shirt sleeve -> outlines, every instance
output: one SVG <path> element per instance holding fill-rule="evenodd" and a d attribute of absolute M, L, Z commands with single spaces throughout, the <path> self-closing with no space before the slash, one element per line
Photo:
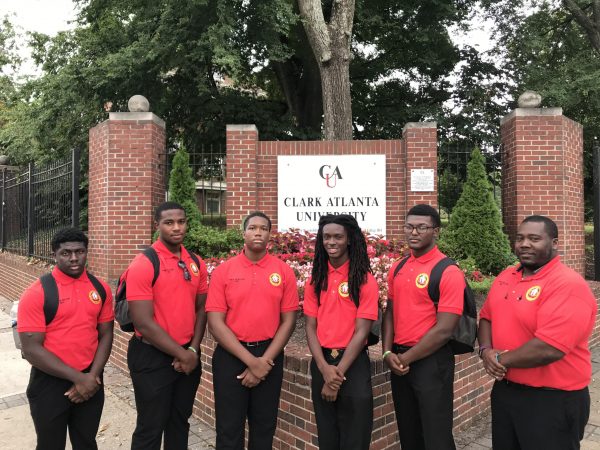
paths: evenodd
<path fill-rule="evenodd" d="M 369 273 L 367 276 L 367 281 L 361 286 L 359 296 L 360 294 L 360 301 L 356 317 L 371 320 L 377 320 L 378 316 L 379 298 L 379 288 L 377 282 L 373 276 Z"/>
<path fill-rule="evenodd" d="M 146 257 L 140 254 L 132 262 L 127 270 L 126 279 L 126 287 L 127 301 L 150 300 L 154 300 L 152 281 L 154 277 L 154 268 L 151 261 Z"/>
<path fill-rule="evenodd" d="M 315 286 L 310 284 L 312 280 L 312 277 L 309 277 L 306 281 L 304 291 L 304 315 L 311 317 L 318 317 L 318 304 L 315 292 Z"/>
<path fill-rule="evenodd" d="M 295 311 L 299 309 L 299 300 L 297 284 L 297 279 L 293 270 L 293 269 L 284 262 L 280 262 L 284 267 L 283 273 L 285 273 L 284 290 L 283 295 L 281 302 L 281 312 Z"/>
<path fill-rule="evenodd" d="M 19 302 L 17 314 L 17 332 L 46 332 L 46 328 L 45 317 L 43 309 L 43 292 L 40 281 L 36 280 L 22 295 Z"/>
<path fill-rule="evenodd" d="M 113 296 L 111 289 L 106 282 L 101 281 L 106 293 L 106 299 L 102 307 L 100 314 L 98 318 L 98 323 L 110 322 L 114 320 Z"/>
<path fill-rule="evenodd" d="M 208 291 L 208 273 L 206 264 L 204 260 L 200 259 L 199 276 L 200 280 L 198 285 L 197 294 L 206 294 Z"/>
<path fill-rule="evenodd" d="M 566 354 L 572 351 L 588 335 L 591 323 L 594 319 L 595 309 L 592 303 L 595 299 L 587 286 L 577 286 L 577 289 L 556 289 L 547 297 L 539 307 L 537 319 L 537 326 L 535 337 L 556 348 Z"/>
<path fill-rule="evenodd" d="M 401 260 L 399 260 L 392 264 L 392 265 L 388 273 L 387 281 L 388 285 L 387 295 L 389 300 L 394 300 L 394 282 L 395 276 L 394 278 L 394 273 L 397 267 Z"/>
<path fill-rule="evenodd" d="M 224 263 L 217 267 L 212 271 L 210 284 L 208 288 L 208 294 L 205 309 L 208 312 L 227 312 L 228 308 L 225 296 L 225 281 L 227 276 L 226 263 Z"/>
<path fill-rule="evenodd" d="M 437 311 L 451 313 L 462 315 L 464 304 L 464 291 L 466 284 L 463 272 L 456 266 L 453 265 L 448 267 L 443 271 L 440 283 L 440 294 Z"/>

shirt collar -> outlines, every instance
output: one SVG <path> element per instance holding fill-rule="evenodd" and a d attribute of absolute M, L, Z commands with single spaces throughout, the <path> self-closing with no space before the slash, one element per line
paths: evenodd
<path fill-rule="evenodd" d="M 162 254 L 166 257 L 170 257 L 179 260 L 181 259 L 179 258 L 168 249 L 160 239 L 159 239 L 152 245 L 156 251 Z M 182 257 L 185 255 L 185 251 L 183 245 L 181 245 L 180 249 L 180 253 Z"/>
<path fill-rule="evenodd" d="M 79 278 L 75 278 L 71 277 L 63 272 L 62 272 L 56 265 L 52 271 L 52 275 L 58 283 L 64 285 L 68 285 L 73 283 L 76 281 L 88 281 L 87 270 L 85 270 Z"/>
<path fill-rule="evenodd" d="M 334 272 L 338 272 L 339 273 L 343 276 L 347 276 L 349 272 L 349 264 L 350 260 L 349 259 L 339 267 L 337 268 L 333 267 L 329 261 L 328 262 L 328 273 L 330 274 Z"/>
<path fill-rule="evenodd" d="M 530 276 L 525 279 L 529 280 L 541 278 L 555 267 L 560 261 L 560 257 L 561 256 L 557 255 L 544 265 L 539 268 Z M 514 272 L 515 274 L 520 272 L 522 276 L 523 268 L 521 264 L 516 264 Z"/>
<path fill-rule="evenodd" d="M 411 253 L 410 260 L 419 262 L 420 263 L 426 263 L 439 256 L 440 252 L 436 244 L 432 249 L 423 255 L 419 256 L 420 257 L 415 257 L 411 250 Z"/>
<path fill-rule="evenodd" d="M 267 265 L 269 253 L 267 252 L 259 261 L 255 262 L 249 259 L 245 254 L 245 250 L 240 253 L 241 260 L 245 267 L 248 267 L 253 265 L 257 265 L 261 267 L 265 267 Z"/>

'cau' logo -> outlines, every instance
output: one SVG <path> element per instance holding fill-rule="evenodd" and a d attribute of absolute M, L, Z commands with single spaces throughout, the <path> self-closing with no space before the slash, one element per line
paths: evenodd
<path fill-rule="evenodd" d="M 340 171 L 338 165 L 332 170 L 331 166 L 327 165 L 320 166 L 319 173 L 320 177 L 326 180 L 326 184 L 330 189 L 336 186 L 338 177 L 340 179 L 343 178 Z"/>

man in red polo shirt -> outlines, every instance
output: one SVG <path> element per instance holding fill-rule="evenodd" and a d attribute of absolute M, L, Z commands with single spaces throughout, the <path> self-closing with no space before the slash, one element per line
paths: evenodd
<path fill-rule="evenodd" d="M 255 450 L 271 450 L 277 419 L 279 400 L 283 376 L 283 349 L 294 330 L 298 305 L 297 281 L 293 271 L 286 263 L 266 253 L 270 235 L 271 220 L 262 212 L 253 212 L 243 222 L 245 247 L 243 253 L 218 266 L 213 272 L 206 307 L 209 328 L 218 344 L 213 355 L 213 379 L 216 420 L 216 448 L 220 450 L 244 449 L 244 426 L 247 417 L 249 430 L 249 448 Z"/>
<path fill-rule="evenodd" d="M 464 276 L 458 267 L 451 265 L 444 270 L 440 282 L 440 294 L 437 309 L 428 294 L 428 287 L 431 271 L 436 264 L 447 256 L 439 251 L 435 243 L 441 225 L 438 212 L 429 205 L 419 204 L 409 210 L 404 227 L 411 254 L 402 268 L 395 275 L 396 267 L 400 261 L 392 265 L 388 275 L 388 301 L 383 326 L 383 359 L 391 370 L 391 384 L 396 416 L 402 448 L 413 450 L 455 450 L 455 445 L 452 432 L 453 416 L 453 388 L 455 361 L 448 341 L 457 325 L 463 310 L 465 281 Z"/>
<path fill-rule="evenodd" d="M 200 346 L 205 331 L 206 319 L 204 308 L 207 290 L 207 271 L 204 262 L 200 260 L 199 268 L 182 244 L 187 230 L 186 214 L 182 206 L 174 202 L 165 202 L 157 208 L 154 219 L 160 238 L 152 245 L 160 262 L 160 272 L 153 286 L 154 268 L 150 260 L 143 254 L 137 255 L 128 268 L 126 277 L 129 312 L 136 331 L 129 343 L 127 358 L 134 389 L 137 411 L 137 423 L 132 439 L 132 448 L 141 450 L 160 449 L 164 433 L 164 450 L 187 449 L 189 425 L 188 420 L 191 415 L 194 400 L 201 376 L 201 366 L 199 362 Z"/>
<path fill-rule="evenodd" d="M 491 392 L 492 418 L 492 441 L 495 449 L 529 449 L 560 450 L 579 449 L 590 411 L 590 399 L 588 387 L 591 377 L 591 358 L 588 341 L 595 322 L 597 303 L 588 285 L 581 276 L 561 263 L 558 253 L 558 229 L 555 223 L 546 216 L 528 216 L 520 225 L 515 239 L 515 252 L 521 264 L 504 270 L 494 281 L 480 315 L 479 344 L 485 370 L 497 380 Z"/>
<path fill-rule="evenodd" d="M 319 450 L 369 450 L 373 423 L 373 400 L 371 382 L 370 362 L 366 344 L 372 323 L 378 318 L 379 287 L 371 272 L 365 238 L 355 218 L 349 215 L 327 215 L 320 218 L 315 249 L 315 255 L 311 278 L 306 283 L 304 302 L 307 341 L 311 352 L 312 398 L 316 418 Z"/>
<path fill-rule="evenodd" d="M 102 381 L 103 370 L 111 351 L 113 335 L 113 320 L 112 295 L 108 285 L 100 280 L 105 296 L 104 302 L 85 269 L 87 256 L 88 238 L 82 231 L 72 228 L 60 230 L 53 238 L 51 244 L 55 257 L 56 265 L 51 274 L 57 288 L 58 298 L 54 298 L 55 314 L 53 318 L 43 311 L 51 300 L 44 301 L 44 292 L 40 280 L 35 281 L 23 294 L 19 303 L 17 324 L 22 346 L 23 355 L 32 365 L 27 395 L 37 436 L 37 449 L 60 450 L 65 449 L 67 428 L 73 450 L 97 449 L 96 437 L 104 402 L 104 391 Z"/>

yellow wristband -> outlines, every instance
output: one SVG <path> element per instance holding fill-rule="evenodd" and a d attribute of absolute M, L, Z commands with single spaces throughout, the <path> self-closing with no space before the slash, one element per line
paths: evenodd
<path fill-rule="evenodd" d="M 382 356 L 382 359 L 385 360 L 386 356 L 392 353 L 392 351 L 388 350 L 389 351 L 385 351 Z"/>
<path fill-rule="evenodd" d="M 186 350 L 189 350 L 197 354 L 197 350 L 194 347 L 190 346 L 186 348 L 188 349 Z"/>

